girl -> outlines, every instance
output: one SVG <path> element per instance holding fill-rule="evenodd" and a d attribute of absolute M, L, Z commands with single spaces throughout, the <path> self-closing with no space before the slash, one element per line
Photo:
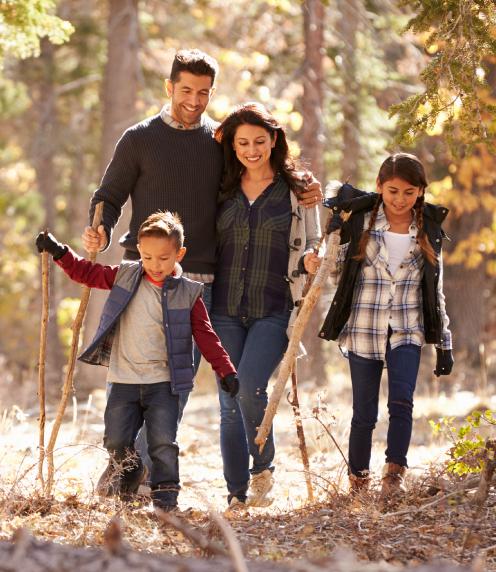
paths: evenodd
<path fill-rule="evenodd" d="M 356 492 L 368 486 L 373 430 L 377 421 L 379 390 L 383 366 L 387 365 L 389 390 L 388 395 L 389 425 L 387 437 L 386 464 L 383 473 L 382 498 L 404 491 L 403 483 L 412 428 L 413 398 L 420 360 L 421 346 L 425 343 L 436 343 L 437 356 L 436 375 L 449 375 L 453 365 L 451 336 L 442 287 L 441 241 L 446 236 L 440 226 L 448 212 L 446 208 L 425 203 L 424 199 L 427 182 L 423 166 L 415 155 L 399 153 L 387 158 L 380 168 L 377 180 L 377 193 L 364 193 L 344 184 L 333 203 L 335 210 L 343 209 L 353 213 L 345 224 L 339 216 L 333 218 L 333 228 L 342 225 L 341 244 L 337 265 L 339 284 L 320 335 L 327 340 L 336 340 L 349 359 L 353 396 L 353 413 L 349 443 L 349 474 L 351 490 Z"/>
<path fill-rule="evenodd" d="M 318 242 L 320 234 L 317 208 L 304 208 L 298 204 L 297 189 L 303 186 L 290 156 L 284 130 L 260 103 L 249 103 L 236 108 L 217 129 L 216 136 L 224 148 L 225 166 L 221 203 L 217 221 L 218 245 L 218 261 L 213 289 L 212 324 L 238 371 L 240 387 L 237 399 L 219 391 L 221 414 L 221 449 L 230 508 L 240 508 L 246 501 L 250 482 L 249 505 L 262 506 L 268 503 L 267 495 L 273 485 L 274 440 L 271 433 L 261 454 L 254 442 L 257 428 L 261 423 L 267 403 L 267 387 L 269 379 L 282 358 L 288 342 L 287 329 L 301 296 L 307 272 L 316 273 L 319 262 L 312 249 Z M 250 472 L 250 455 L 254 463 Z"/>

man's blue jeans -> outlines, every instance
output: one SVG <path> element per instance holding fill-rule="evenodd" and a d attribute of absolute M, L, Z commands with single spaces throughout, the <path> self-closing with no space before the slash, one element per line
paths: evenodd
<path fill-rule="evenodd" d="M 135 446 L 140 455 L 143 462 L 151 472 L 152 462 L 148 450 L 146 424 L 139 432 Z M 210 311 L 212 300 L 212 283 L 204 284 L 203 299 L 205 305 L 208 312 Z M 181 421 L 185 407 L 189 397 L 189 392 L 181 392 L 179 395 L 179 412 L 178 423 Z M 193 352 L 194 362 L 194 375 L 197 373 L 201 357 L 201 353 L 195 343 Z"/>
<path fill-rule="evenodd" d="M 135 440 L 138 432 L 144 421 L 146 422 L 148 438 L 148 451 L 151 458 L 151 477 L 152 489 L 159 486 L 168 490 L 168 504 L 176 504 L 179 485 L 178 447 L 176 437 L 179 420 L 179 397 L 171 393 L 170 382 L 148 384 L 136 384 L 112 383 L 104 417 L 105 424 L 104 445 L 113 460 L 124 463 L 124 469 L 135 453 Z M 134 467 L 128 467 L 128 473 L 138 470 L 142 464 L 134 462 Z M 131 473 L 127 477 L 132 478 Z"/>
<path fill-rule="evenodd" d="M 386 461 L 407 467 L 407 454 L 411 438 L 412 428 L 413 395 L 415 389 L 420 360 L 421 347 L 413 344 L 403 345 L 392 350 L 388 341 L 385 358 L 388 375 L 388 398 L 389 424 L 387 436 Z M 353 395 L 353 414 L 349 442 L 349 458 L 350 472 L 357 476 L 364 476 L 369 469 L 372 444 L 372 436 L 378 417 L 379 390 L 384 364 L 382 360 L 367 359 L 350 352 L 349 357 Z"/>
<path fill-rule="evenodd" d="M 272 429 L 269 435 L 262 454 L 254 442 L 257 430 L 262 421 L 267 403 L 267 385 L 272 374 L 280 362 L 288 343 L 286 331 L 289 319 L 289 314 L 265 317 L 260 319 L 244 319 L 215 314 L 211 317 L 214 328 L 237 370 L 240 386 L 238 395 L 234 398 L 219 388 L 219 395 L 221 419 L 220 426 L 220 437 L 224 474 L 229 494 L 228 501 L 234 496 L 242 500 L 246 500 L 250 472 L 257 475 L 266 469 L 273 470 L 272 464 L 275 452 Z M 253 459 L 253 467 L 249 471 L 250 455 Z"/>

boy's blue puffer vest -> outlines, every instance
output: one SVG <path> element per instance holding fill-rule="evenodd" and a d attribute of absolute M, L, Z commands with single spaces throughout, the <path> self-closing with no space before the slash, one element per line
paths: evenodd
<path fill-rule="evenodd" d="M 162 304 L 165 339 L 171 377 L 171 389 L 174 394 L 191 391 L 193 387 L 193 350 L 191 320 L 190 313 L 203 288 L 202 284 L 183 277 L 169 276 L 164 282 L 162 289 Z M 118 320 L 138 289 L 143 273 L 141 261 L 126 261 L 121 263 L 115 281 L 108 298 L 104 306 L 97 331 L 93 340 L 86 350 L 79 356 L 80 360 L 90 364 L 108 366 L 115 328 Z"/>

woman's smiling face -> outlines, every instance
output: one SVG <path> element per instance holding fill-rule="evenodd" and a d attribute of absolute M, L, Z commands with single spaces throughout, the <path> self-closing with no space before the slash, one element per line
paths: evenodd
<path fill-rule="evenodd" d="M 238 127 L 235 133 L 233 145 L 236 155 L 238 159 L 246 169 L 259 169 L 264 166 L 270 161 L 271 151 L 275 144 L 275 135 L 272 139 L 270 132 L 260 126 L 248 124 L 243 124 Z"/>

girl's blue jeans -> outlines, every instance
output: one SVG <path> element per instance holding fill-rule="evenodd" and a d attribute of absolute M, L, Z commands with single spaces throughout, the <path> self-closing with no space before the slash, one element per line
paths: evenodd
<path fill-rule="evenodd" d="M 387 436 L 386 463 L 394 463 L 407 467 L 407 456 L 412 430 L 413 397 L 418 373 L 421 351 L 420 345 L 408 344 L 392 349 L 388 341 L 385 358 L 388 375 L 388 398 L 389 424 Z M 350 352 L 349 357 L 353 396 L 353 414 L 349 442 L 349 470 L 353 475 L 364 476 L 369 469 L 372 444 L 372 436 L 378 417 L 379 390 L 384 364 L 383 360 L 368 359 Z"/>
<path fill-rule="evenodd" d="M 259 474 L 266 469 L 273 470 L 272 464 L 275 452 L 272 429 L 261 454 L 254 442 L 258 428 L 262 421 L 267 403 L 267 385 L 272 374 L 280 362 L 288 343 L 286 331 L 289 319 L 289 314 L 270 316 L 258 319 L 232 317 L 212 313 L 211 320 L 214 328 L 237 370 L 240 386 L 238 395 L 234 398 L 219 388 L 220 414 L 220 438 L 224 475 L 229 493 L 228 502 L 234 495 L 241 500 L 246 500 L 250 474 Z M 250 472 L 250 455 L 254 461 Z"/>

